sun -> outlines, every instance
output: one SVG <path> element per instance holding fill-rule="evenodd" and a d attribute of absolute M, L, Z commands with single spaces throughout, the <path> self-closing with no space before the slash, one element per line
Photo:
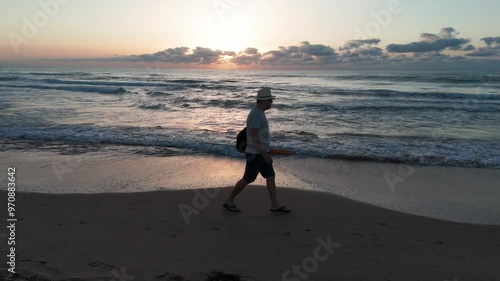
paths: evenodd
<path fill-rule="evenodd" d="M 243 21 L 221 22 L 211 19 L 213 20 L 200 20 L 196 28 L 199 45 L 201 47 L 205 47 L 225 51 L 233 51 L 237 52 L 245 50 L 248 47 L 255 47 L 256 33 L 249 24 Z"/>
<path fill-rule="evenodd" d="M 214 29 L 204 35 L 201 41 L 205 43 L 208 48 L 217 49 L 225 51 L 241 51 L 251 46 L 252 42 L 251 34 L 242 30 L 235 26 L 226 26 Z"/>

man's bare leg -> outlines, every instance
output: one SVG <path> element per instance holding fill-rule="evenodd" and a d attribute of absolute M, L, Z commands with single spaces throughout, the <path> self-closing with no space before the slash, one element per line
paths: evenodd
<path fill-rule="evenodd" d="M 271 201 L 271 205 L 273 209 L 281 207 L 277 201 L 276 190 L 275 180 L 275 176 L 271 176 L 266 178 L 266 184 L 270 197 Z"/>
<path fill-rule="evenodd" d="M 243 179 L 242 179 L 237 182 L 230 195 L 226 201 L 226 204 L 231 205 L 229 206 L 235 205 L 234 201 L 236 197 L 249 183 Z"/>

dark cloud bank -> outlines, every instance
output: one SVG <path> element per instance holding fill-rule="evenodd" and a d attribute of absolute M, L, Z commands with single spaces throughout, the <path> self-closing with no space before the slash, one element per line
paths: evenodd
<path fill-rule="evenodd" d="M 275 50 L 261 52 L 257 49 L 250 47 L 241 52 L 214 50 L 209 48 L 197 47 L 193 49 L 186 47 L 171 48 L 152 54 L 148 54 L 99 58 L 75 59 L 70 61 L 130 62 L 137 62 L 160 63 L 175 65 L 195 65 L 214 66 L 220 64 L 232 64 L 236 66 L 259 68 L 313 68 L 317 69 L 354 68 L 430 68 L 457 67 L 469 67 L 478 69 L 483 68 L 500 70 L 500 37 L 488 37 L 480 39 L 486 44 L 477 48 L 470 43 L 470 39 L 460 38 L 458 33 L 453 27 L 442 28 L 438 34 L 422 33 L 419 41 L 403 44 L 388 44 L 385 50 L 377 46 L 382 42 L 378 39 L 352 40 L 339 47 L 337 51 L 330 46 L 315 44 L 305 41 L 296 46 L 279 47 Z M 61 59 L 67 61 L 70 59 Z"/>

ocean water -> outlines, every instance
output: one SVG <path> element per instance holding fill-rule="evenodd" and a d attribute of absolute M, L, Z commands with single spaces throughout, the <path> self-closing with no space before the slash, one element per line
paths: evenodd
<path fill-rule="evenodd" d="M 226 157 L 243 157 L 235 149 L 236 134 L 245 126 L 246 115 L 255 102 L 253 97 L 260 87 L 270 87 L 277 97 L 272 108 L 266 112 L 270 123 L 272 147 L 295 150 L 297 157 L 358 160 L 382 162 L 406 163 L 414 165 L 489 168 L 500 169 L 500 73 L 478 72 L 395 72 L 373 71 L 250 71 L 143 69 L 57 69 L 1 68 L 0 73 L 0 150 L 60 150 L 67 153 L 68 146 L 79 153 L 108 148 L 121 153 L 141 153 L 151 155 L 214 155 Z"/>

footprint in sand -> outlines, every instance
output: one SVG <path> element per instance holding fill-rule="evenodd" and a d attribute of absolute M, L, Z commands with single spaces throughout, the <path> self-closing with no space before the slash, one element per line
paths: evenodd
<path fill-rule="evenodd" d="M 237 274 L 227 274 L 223 272 L 219 272 L 215 271 L 208 275 L 206 281 L 216 281 L 220 280 L 229 281 L 241 281 L 241 276 Z"/>
<path fill-rule="evenodd" d="M 104 268 L 109 270 L 114 269 L 115 269 L 115 267 L 110 265 L 99 262 L 90 262 L 89 265 L 91 267 L 99 267 Z"/>
<path fill-rule="evenodd" d="M 183 277 L 183 276 L 173 273 L 166 272 L 166 273 L 159 275 L 158 275 L 153 278 L 158 279 L 166 280 L 179 281 L 183 281 L 188 280 Z"/>
<path fill-rule="evenodd" d="M 441 241 L 431 241 L 421 240 L 417 240 L 417 242 L 427 243 L 431 243 L 437 245 L 442 245 L 445 243 Z"/>

